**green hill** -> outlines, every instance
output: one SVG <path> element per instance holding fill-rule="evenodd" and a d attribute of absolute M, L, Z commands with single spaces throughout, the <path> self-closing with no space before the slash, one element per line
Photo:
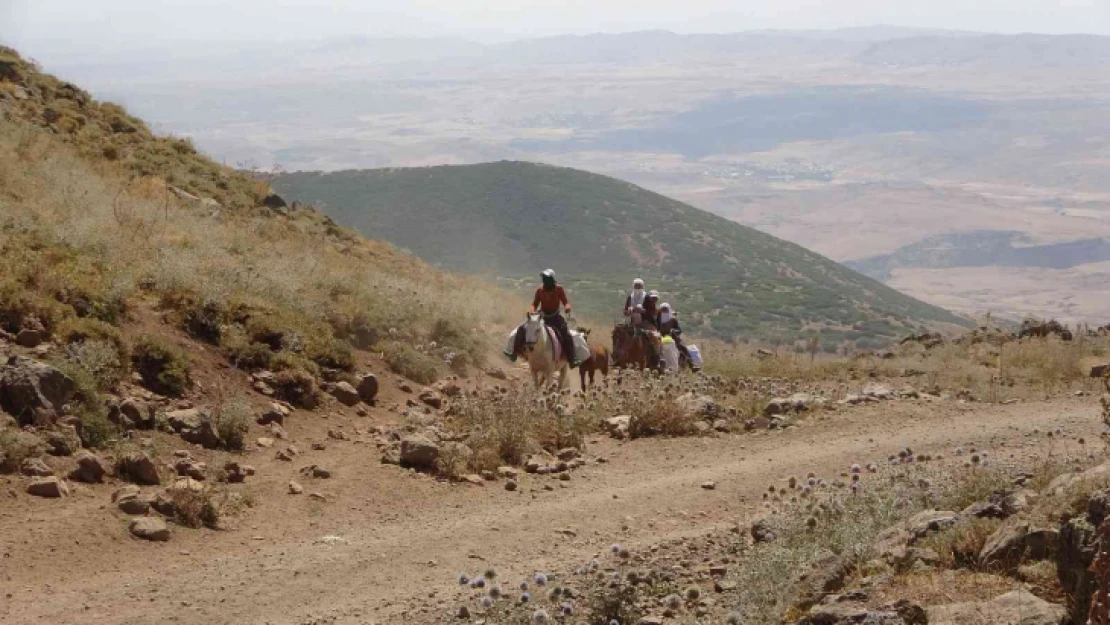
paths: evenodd
<path fill-rule="evenodd" d="M 273 187 L 288 198 L 323 203 L 326 214 L 369 237 L 386 239 L 443 268 L 494 277 L 504 282 L 518 283 L 522 292 L 538 281 L 538 271 L 551 266 L 570 291 L 575 305 L 597 320 L 617 316 L 633 277 L 642 277 L 678 309 L 688 332 L 725 339 L 782 337 L 792 341 L 820 328 L 826 349 L 850 340 L 865 348 L 924 326 L 968 323 L 960 317 L 909 297 L 804 248 L 619 180 L 578 170 L 521 162 L 499 162 L 480 165 L 279 174 L 272 180 Z"/>

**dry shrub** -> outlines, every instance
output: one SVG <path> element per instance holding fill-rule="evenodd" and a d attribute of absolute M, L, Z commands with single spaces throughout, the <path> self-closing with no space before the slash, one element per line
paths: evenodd
<path fill-rule="evenodd" d="M 45 449 L 42 441 L 37 437 L 16 427 L 0 424 L 0 473 L 16 472 L 24 459 L 41 456 Z"/>
<path fill-rule="evenodd" d="M 670 396 L 653 393 L 642 400 L 632 402 L 629 413 L 631 417 L 629 425 L 629 433 L 632 438 L 660 435 L 673 436 L 681 436 L 690 434 L 696 431 L 695 424 L 698 419 L 682 407 Z"/>
<path fill-rule="evenodd" d="M 560 395 L 540 396 L 529 389 L 516 388 L 502 394 L 477 398 L 464 398 L 453 405 L 450 426 L 458 433 L 464 436 L 466 444 L 474 452 L 469 462 L 472 470 L 493 469 L 500 465 L 519 465 L 532 453 L 545 449 L 552 451 L 566 447 L 582 447 L 587 432 L 592 429 L 593 424 L 586 415 L 571 415 L 562 404 Z"/>
<path fill-rule="evenodd" d="M 179 348 L 158 337 L 148 335 L 137 338 L 132 351 L 132 364 L 142 378 L 145 386 L 158 393 L 179 398 L 192 385 L 189 374 L 190 362 L 187 355 Z"/>
<path fill-rule="evenodd" d="M 228 450 L 237 451 L 243 450 L 252 414 L 251 406 L 243 400 L 233 400 L 216 406 L 213 416 L 221 447 Z"/>
<path fill-rule="evenodd" d="M 220 506 L 217 496 L 209 486 L 195 489 L 186 487 L 170 488 L 164 491 L 172 506 L 172 519 L 177 523 L 186 527 L 197 528 L 203 527 L 216 528 L 220 518 Z"/>
<path fill-rule="evenodd" d="M 274 389 L 277 397 L 301 408 L 312 409 L 318 406 L 322 399 L 322 394 L 317 385 L 314 377 L 306 371 L 296 368 L 281 370 L 276 375 Z"/>
<path fill-rule="evenodd" d="M 422 384 L 429 384 L 435 382 L 439 376 L 439 364 L 436 359 L 419 351 L 410 345 L 397 341 L 388 341 L 381 345 L 385 359 L 392 371 L 409 379 Z"/>
<path fill-rule="evenodd" d="M 439 474 L 453 480 L 457 480 L 468 474 L 471 464 L 473 453 L 467 446 L 455 443 L 447 443 L 441 447 L 439 456 L 436 463 L 436 468 Z"/>
<path fill-rule="evenodd" d="M 1020 582 L 1005 576 L 963 569 L 920 572 L 913 572 L 895 577 L 891 585 L 881 589 L 881 595 L 875 598 L 878 603 L 887 603 L 904 599 L 920 605 L 939 605 L 975 601 L 984 601 L 993 599 L 1020 586 Z"/>
<path fill-rule="evenodd" d="M 977 568 L 979 555 L 987 540 L 1001 525 L 1001 520 L 972 518 L 960 522 L 942 531 L 931 535 L 920 541 L 919 545 L 933 550 L 939 555 L 941 566 L 945 568 Z"/>

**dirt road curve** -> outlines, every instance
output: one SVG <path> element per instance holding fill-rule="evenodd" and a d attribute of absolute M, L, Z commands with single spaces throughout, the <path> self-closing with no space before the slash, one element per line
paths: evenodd
<path fill-rule="evenodd" d="M 950 454 L 956 445 L 986 448 L 995 463 L 1077 444 L 1077 437 L 1098 438 L 1097 400 L 1088 397 L 1004 406 L 962 406 L 951 402 L 887 404 L 837 412 L 785 432 L 695 439 L 637 441 L 625 445 L 601 439 L 588 450 L 611 461 L 579 469 L 567 483 L 545 476 L 525 476 L 518 492 L 503 491 L 499 483 L 483 487 L 448 485 L 379 464 L 371 446 L 350 447 L 337 462 L 327 503 L 313 503 L 303 496 L 268 497 L 246 515 L 238 528 L 224 532 L 178 530 L 170 543 L 144 543 L 128 538 L 100 498 L 67 513 L 45 501 L 38 509 L 0 517 L 0 623 L 29 623 L 421 623 L 431 620 L 431 610 L 450 611 L 456 573 L 494 566 L 513 577 L 564 562 L 579 563 L 616 540 L 634 546 L 706 531 L 759 513 L 760 492 L 777 479 L 811 470 L 830 477 L 852 463 L 879 460 L 907 445 L 926 452 Z M 1032 435 L 1033 428 L 1065 430 L 1063 439 Z M 707 479 L 717 482 L 715 491 L 699 488 Z"/>

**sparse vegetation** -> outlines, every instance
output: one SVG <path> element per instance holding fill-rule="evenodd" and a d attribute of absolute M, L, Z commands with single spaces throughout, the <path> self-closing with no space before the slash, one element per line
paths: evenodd
<path fill-rule="evenodd" d="M 408 344 L 396 341 L 389 341 L 382 345 L 384 356 L 392 371 L 422 384 L 429 384 L 436 381 L 439 376 L 439 364 L 433 357 L 421 352 Z"/>
<path fill-rule="evenodd" d="M 213 417 L 215 421 L 216 431 L 219 437 L 221 447 L 233 451 L 240 451 L 244 449 L 245 439 L 248 432 L 252 412 L 249 404 L 242 400 L 231 400 L 216 407 Z"/>
<path fill-rule="evenodd" d="M 159 338 L 152 336 L 144 336 L 137 339 L 133 348 L 133 365 L 147 387 L 154 391 L 168 396 L 179 397 L 191 386 L 191 380 L 189 375 L 190 363 L 188 357 L 181 349 Z"/>

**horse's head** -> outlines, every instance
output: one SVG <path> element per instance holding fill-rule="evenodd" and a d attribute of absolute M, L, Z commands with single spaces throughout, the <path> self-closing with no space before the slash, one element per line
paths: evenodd
<path fill-rule="evenodd" d="M 589 328 L 582 327 L 578 327 L 577 330 L 583 337 L 588 339 L 589 335 L 591 331 Z"/>
<path fill-rule="evenodd" d="M 525 350 L 531 350 L 535 345 L 543 336 L 545 325 L 541 314 L 529 312 L 523 327 L 525 335 Z"/>

